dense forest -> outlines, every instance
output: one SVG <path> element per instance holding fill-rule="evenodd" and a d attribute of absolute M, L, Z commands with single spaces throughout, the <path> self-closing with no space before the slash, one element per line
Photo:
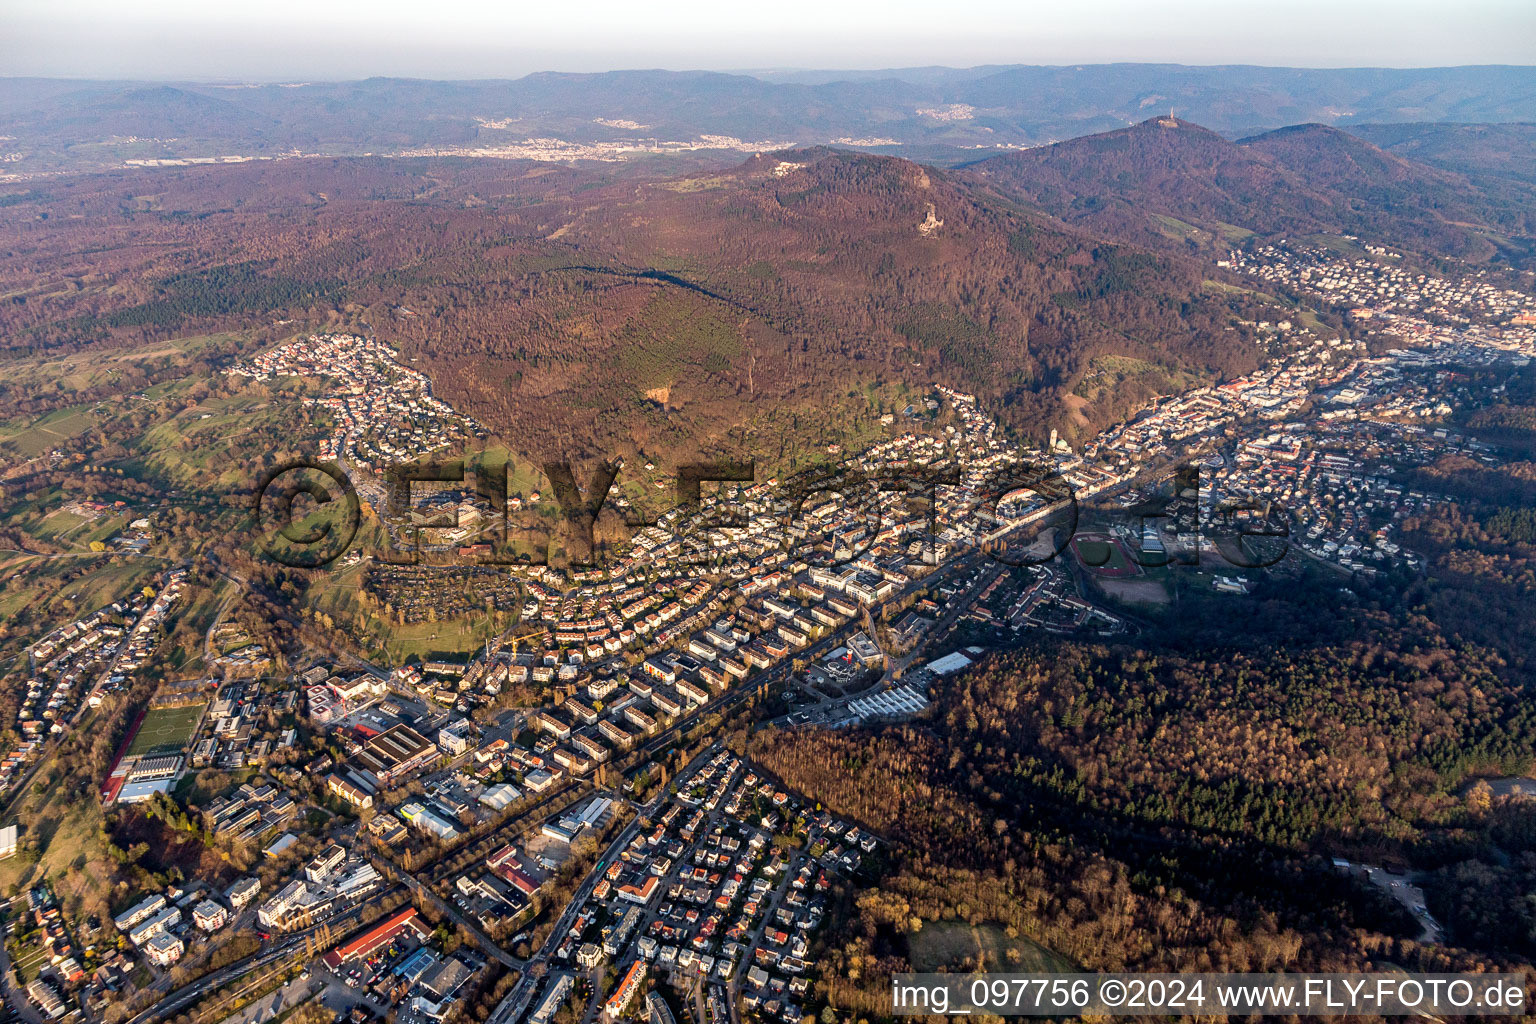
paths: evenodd
<path fill-rule="evenodd" d="M 1245 372 L 1258 356 L 1247 322 L 1264 317 L 1265 300 L 1242 291 L 1206 287 L 1207 269 L 1176 254 L 1155 254 L 1082 236 L 945 174 L 892 158 L 809 149 L 680 177 L 648 177 L 633 169 L 561 169 L 515 162 L 313 161 L 61 180 L 0 210 L 0 221 L 17 242 L 0 256 L 0 344 L 19 352 L 63 351 L 250 326 L 347 326 L 377 333 L 430 373 L 445 398 L 524 450 L 641 443 L 661 452 L 687 444 L 724 445 L 733 430 L 763 430 L 765 416 L 817 409 L 852 390 L 940 380 L 996 400 L 1007 422 L 1033 435 L 1089 430 L 1115 420 L 1146 397 L 1142 389 L 1106 390 L 1073 416 L 1064 402 L 1094 359 L 1119 354 L 1205 380 Z"/>
<path fill-rule="evenodd" d="M 859 730 L 766 729 L 736 736 L 735 743 L 794 787 L 882 832 L 895 846 L 893 873 L 857 902 L 857 934 L 828 954 L 856 980 L 830 983 L 825 994 L 834 1004 L 876 1013 L 881 995 L 859 985 L 860 971 L 904 969 L 920 929 L 954 919 L 1010 929 L 1090 969 L 1358 969 L 1383 961 L 1429 969 L 1526 962 L 1536 954 L 1530 891 L 1536 848 L 1530 807 L 1493 796 L 1480 777 L 1530 771 L 1536 711 L 1497 653 L 1442 635 L 1427 618 L 1362 611 L 1350 630 L 1370 640 L 1281 643 L 1165 643 L 1130 649 L 1047 639 L 991 656 L 975 669 L 939 686 L 933 710 L 915 723 Z M 1379 892 L 1330 866 L 1329 857 L 1423 871 L 1432 909 L 1451 930 L 1446 946 L 1420 945 L 1418 925 Z"/>
<path fill-rule="evenodd" d="M 1180 118 L 1157 117 L 1130 127 L 984 160 L 966 167 L 960 174 L 1067 221 L 1115 237 L 1155 247 L 1217 255 L 1251 234 L 1296 236 L 1322 233 L 1359 235 L 1435 257 L 1451 256 L 1470 261 L 1526 264 L 1536 252 L 1536 222 L 1531 185 L 1510 178 L 1478 176 L 1475 182 L 1462 174 L 1407 159 L 1323 123 L 1294 125 L 1235 142 Z"/>

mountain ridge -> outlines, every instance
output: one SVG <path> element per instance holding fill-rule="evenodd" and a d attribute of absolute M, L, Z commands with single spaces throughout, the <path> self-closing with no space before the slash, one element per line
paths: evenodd
<path fill-rule="evenodd" d="M 1336 127 L 1319 124 L 1292 125 L 1234 142 L 1204 127 L 1177 118 L 1155 117 L 1130 127 L 974 162 L 959 172 L 1071 224 L 1156 247 L 1216 253 L 1247 235 L 1363 234 L 1380 243 L 1405 246 L 1434 257 L 1449 255 L 1476 261 L 1529 261 L 1536 253 L 1536 192 L 1513 185 L 1493 192 L 1478 190 L 1465 176 L 1387 152 Z"/>
<path fill-rule="evenodd" d="M 1396 124 L 1363 124 L 1351 126 L 1351 133 L 1389 151 L 1442 169 L 1455 171 L 1481 181 L 1507 179 L 1536 185 L 1536 122 L 1480 123 L 1408 123 Z"/>
<path fill-rule="evenodd" d="M 138 172 L 146 199 L 126 205 L 117 175 L 91 176 L 0 208 L 0 225 L 59 255 L 41 277 L 24 255 L 0 256 L 0 287 L 26 294 L 0 308 L 0 337 L 17 346 L 94 347 L 274 321 L 343 326 L 371 325 L 434 379 L 444 397 L 508 436 L 534 436 L 549 422 L 610 446 L 639 429 L 658 447 L 665 437 L 719 438 L 764 418 L 792 418 L 863 389 L 943 381 L 997 400 L 1007 422 L 1033 436 L 1100 427 L 1188 374 L 1212 380 L 1251 369 L 1258 351 L 1246 323 L 1263 318 L 1255 296 L 1206 287 L 1210 269 L 1191 259 L 1092 237 L 995 200 L 958 175 L 895 158 L 820 147 L 755 156 L 728 167 L 649 177 L 493 161 L 295 161 Z M 1117 355 L 1135 359 L 1145 370 L 1086 406 L 1067 400 L 1095 359 Z M 117 241 L 109 251 L 90 252 L 88 241 L 105 232 Z M 54 287 L 88 269 L 89 281 L 80 288 Z M 81 218 L 39 217 L 53 207 L 81 212 Z M 643 399 L 662 388 L 669 396 L 664 410 Z"/>
<path fill-rule="evenodd" d="M 1430 69 L 1311 69 L 1153 64 L 1105 64 L 876 71 L 835 75 L 755 75 L 707 71 L 628 70 L 598 73 L 541 72 L 515 79 L 444 81 L 379 77 L 360 81 L 265 83 L 161 83 L 0 78 L 0 130 L 12 137 L 10 173 L 45 173 L 119 166 L 127 159 L 170 159 L 317 149 L 327 154 L 352 155 L 552 137 L 576 144 L 654 137 L 683 143 L 709 135 L 801 145 L 848 142 L 945 163 L 962 162 L 992 149 L 1037 145 L 1115 129 L 1167 108 L 1220 132 L 1261 130 L 1314 120 L 1345 127 L 1354 122 L 1536 120 L 1536 68 L 1501 65 Z M 155 94 L 141 91 L 146 84 L 169 84 L 184 93 L 217 97 L 240 112 L 208 119 L 182 135 L 123 140 L 129 119 L 163 116 Z M 256 139 L 246 118 L 253 116 L 269 127 Z"/>

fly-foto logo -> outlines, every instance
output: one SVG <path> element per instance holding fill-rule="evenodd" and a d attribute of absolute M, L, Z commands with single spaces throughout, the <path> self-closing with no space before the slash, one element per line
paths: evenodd
<path fill-rule="evenodd" d="M 601 462 L 582 483 L 569 463 L 552 461 L 541 467 L 554 500 L 531 512 L 511 490 L 507 464 L 467 468 L 464 460 L 401 464 L 385 470 L 385 547 L 375 557 L 396 564 L 419 562 L 424 551 L 468 551 L 477 565 L 547 565 L 553 548 L 562 564 L 575 568 L 601 568 L 613 557 L 611 547 L 598 541 L 595 533 L 604 511 L 616 514 L 629 530 L 661 525 L 691 562 L 718 560 L 724 530 L 746 530 L 813 568 L 845 565 L 864 557 L 899 519 L 904 538 L 914 533 L 933 550 L 961 537 L 995 560 L 1015 567 L 1046 562 L 1065 551 L 1077 533 L 1081 511 L 1076 488 L 1056 467 L 1022 458 L 966 480 L 957 466 L 901 466 L 869 470 L 854 464 L 814 467 L 771 487 L 758 487 L 754 462 L 718 461 L 684 464 L 675 471 L 672 508 L 649 519 L 609 502 L 623 462 Z M 301 458 L 267 470 L 257 483 L 253 511 L 263 552 L 290 567 L 320 568 L 349 551 L 362 523 L 358 492 L 341 466 Z M 1199 563 L 1203 549 L 1242 569 L 1272 566 L 1289 552 L 1289 517 L 1283 508 L 1239 500 L 1201 509 L 1197 497 L 1192 515 L 1149 502 L 1116 512 L 1146 543 L 1130 556 L 1143 567 Z M 455 486 L 492 511 L 478 526 L 472 544 L 452 548 L 424 540 L 432 519 L 417 514 L 415 485 Z M 1201 494 L 1199 466 L 1185 466 L 1172 476 L 1173 494 Z M 726 491 L 704 497 L 704 484 L 752 485 L 748 497 Z"/>
<path fill-rule="evenodd" d="M 252 512 L 259 529 L 264 522 L 272 524 L 263 531 L 260 547 L 274 560 L 294 568 L 320 568 L 347 553 L 361 524 L 361 506 L 356 489 L 341 466 L 310 459 L 296 459 L 268 469 L 256 482 Z M 308 497 L 316 510 L 299 515 L 293 507 L 301 494 Z"/>

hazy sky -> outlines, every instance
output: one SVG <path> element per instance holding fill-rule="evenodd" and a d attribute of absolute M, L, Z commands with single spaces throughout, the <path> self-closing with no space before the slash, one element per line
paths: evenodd
<path fill-rule="evenodd" d="M 775 0 L 771 2 L 587 0 L 578 3 L 472 0 L 0 0 L 0 75 L 239 80 L 341 79 L 380 75 L 444 78 L 514 77 L 536 70 L 594 71 L 621 68 L 856 68 L 1003 63 L 1066 64 L 1117 61 L 1163 61 L 1196 64 L 1243 63 L 1306 66 L 1422 66 L 1483 63 L 1536 64 L 1536 0 L 1097 0 Z"/>

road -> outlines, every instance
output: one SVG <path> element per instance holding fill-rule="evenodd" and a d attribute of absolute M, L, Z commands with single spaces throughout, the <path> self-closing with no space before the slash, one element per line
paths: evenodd
<path fill-rule="evenodd" d="M 1006 569 L 1002 563 L 991 563 L 967 589 L 949 602 L 944 612 L 927 631 L 923 639 L 906 655 L 890 664 L 880 680 L 869 688 L 851 696 L 827 696 L 774 720 L 774 724 L 798 724 L 813 720 L 852 699 L 873 695 L 898 685 L 898 676 L 918 660 L 931 645 L 947 637 L 949 630 L 982 591 Z M 920 581 L 916 581 L 891 601 L 898 602 L 914 590 L 933 586 L 950 576 L 973 570 L 982 558 L 973 552 L 953 557 Z M 849 623 L 828 639 L 841 640 L 854 626 Z"/>
<path fill-rule="evenodd" d="M 523 1016 L 543 974 L 537 968 L 547 963 L 567 934 L 576 915 L 577 909 L 585 903 L 598 879 L 598 874 L 595 870 L 588 873 L 577 893 L 566 906 L 543 944 L 528 960 L 527 969 L 516 986 L 502 1001 L 488 1019 L 487 1024 L 507 1024 Z M 608 863 L 620 853 L 636 835 L 645 814 L 654 809 L 661 796 L 659 795 L 622 830 L 609 845 L 597 863 Z"/>
<path fill-rule="evenodd" d="M 522 972 L 518 983 L 492 1014 L 488 1024 L 509 1024 L 525 1012 L 539 981 L 539 968 L 546 963 L 571 925 L 576 909 L 584 903 L 597 879 L 595 872 L 589 873 L 577 895 L 562 912 L 543 947 L 524 963 L 498 946 L 412 874 L 389 862 L 394 875 L 470 933 L 485 951 L 508 968 Z M 727 713 L 790 677 L 795 660 L 812 660 L 834 649 L 862 627 L 858 619 L 837 628 L 784 661 L 762 671 L 741 686 L 728 690 L 670 724 L 635 750 L 626 761 L 636 766 L 674 741 L 684 731 L 710 715 Z M 224 969 L 176 992 L 128 1023 L 144 1024 L 153 1016 L 169 1016 L 231 978 L 263 966 L 302 946 L 302 932 L 280 945 Z M 972 550 L 954 556 L 901 592 L 929 587 L 950 575 L 970 569 L 981 556 Z M 518 819 L 521 823 L 538 817 L 539 809 L 576 788 L 592 785 L 588 779 L 574 779 L 553 791 Z M 972 587 L 953 601 L 940 621 L 952 623 L 968 606 L 980 587 Z M 639 816 L 617 835 L 602 860 L 616 855 L 633 836 L 639 821 Z M 358 659 L 369 670 L 382 675 L 382 670 Z M 476 841 L 485 842 L 503 830 L 499 830 Z M 235 583 L 244 584 L 238 577 L 229 576 Z M 940 632 L 937 622 L 930 636 Z"/>
<path fill-rule="evenodd" d="M 730 711 L 749 698 L 759 695 L 772 685 L 787 680 L 796 659 L 813 659 L 834 649 L 862 627 L 856 619 L 834 630 L 820 640 L 799 651 L 791 658 L 760 672 L 744 685 L 721 694 L 689 715 L 682 717 L 641 746 L 632 757 L 634 765 L 669 744 L 682 729 L 691 727 L 706 716 Z M 584 903 L 597 879 L 594 872 L 589 874 L 575 898 L 567 905 L 543 947 L 528 959 L 526 973 L 488 1019 L 488 1024 L 507 1024 L 521 1018 L 538 986 L 540 972 L 536 968 L 546 963 L 568 930 L 577 908 Z M 922 580 L 913 582 L 904 592 L 931 585 L 953 573 L 968 569 L 979 556 L 972 551 L 950 558 Z M 620 851 L 633 835 L 639 821 L 639 816 L 611 843 L 600 862 L 606 862 Z M 952 623 L 982 588 L 973 586 L 962 596 L 958 596 L 946 613 L 947 620 Z"/>
<path fill-rule="evenodd" d="M 7 999 L 19 1018 L 27 1024 L 44 1024 L 41 1012 L 34 1006 L 18 983 L 13 971 L 5 941 L 0 941 L 0 981 L 3 985 Z M 9 939 L 9 928 L 5 928 L 2 939 Z"/>
<path fill-rule="evenodd" d="M 303 948 L 303 940 L 295 938 L 286 942 L 215 972 L 179 990 L 132 1018 L 127 1024 L 145 1024 L 152 1020 L 169 1018 L 205 995 L 226 983 L 284 958 Z"/>
<path fill-rule="evenodd" d="M 743 953 L 727 989 L 727 1003 L 733 1024 L 739 1024 L 738 1000 L 741 987 L 747 973 L 753 965 L 755 954 L 760 945 L 764 931 L 774 920 L 774 915 L 798 871 L 800 870 L 808 856 L 805 851 L 796 849 L 786 864 L 778 885 L 771 892 L 770 899 L 763 911 L 760 923 L 754 928 L 751 941 Z"/>
<path fill-rule="evenodd" d="M 238 589 L 228 594 L 220 603 L 205 633 L 203 645 L 203 660 L 205 669 L 211 673 L 213 669 L 214 661 L 217 655 L 214 650 L 212 635 L 222 622 L 229 608 L 239 596 L 240 591 Z M 227 580 L 233 580 L 229 575 L 221 573 L 220 575 Z"/>
<path fill-rule="evenodd" d="M 303 950 L 308 938 L 327 927 L 334 933 L 345 934 L 361 923 L 361 914 L 366 908 L 398 891 L 401 886 L 393 885 L 379 892 L 347 913 L 285 936 L 280 942 L 195 981 L 172 993 L 130 1020 L 126 1024 L 144 1024 L 153 1019 L 170 1017 L 214 989 L 235 978 Z"/>
<path fill-rule="evenodd" d="M 369 852 L 369 859 L 381 873 L 398 877 L 413 892 L 427 901 L 471 936 L 484 951 L 512 970 L 523 970 L 524 962 L 504 951 L 480 930 L 477 926 L 410 873 L 377 852 Z"/>
<path fill-rule="evenodd" d="M 380 1020 L 387 1020 L 391 1011 L 390 1006 L 361 991 L 349 983 L 337 973 L 333 972 L 320 960 L 311 965 L 311 974 L 318 982 L 322 991 L 319 998 L 326 1007 L 334 1012 L 340 1012 L 361 1004 L 378 1016 Z"/>
<path fill-rule="evenodd" d="M 285 1011 L 299 1005 L 311 997 L 319 989 L 314 979 L 295 979 L 286 985 L 264 996 L 224 1020 L 221 1024 L 261 1024 L 274 1019 Z"/>
<path fill-rule="evenodd" d="M 61 731 L 50 739 L 23 774 L 12 787 L 0 813 L 0 820 L 7 818 L 12 814 L 16 805 L 29 788 L 39 770 L 52 758 L 91 709 L 90 698 L 96 694 L 112 675 L 122 656 L 126 641 L 143 618 L 142 614 L 124 633 L 123 639 L 107 666 L 81 699 L 73 714 L 63 721 Z"/>
<path fill-rule="evenodd" d="M 742 686 L 726 691 L 688 714 L 679 717 L 629 754 L 622 765 L 615 763 L 614 769 L 621 772 L 628 768 L 637 766 L 674 741 L 683 730 L 691 728 L 708 715 L 730 711 L 747 699 L 759 695 L 768 687 L 787 678 L 792 666 L 787 660 L 762 671 Z M 543 799 L 519 815 L 515 822 L 527 827 L 528 822 L 542 819 L 541 809 L 577 789 L 592 786 L 590 778 L 573 778 L 544 795 Z M 796 657 L 812 656 L 831 650 L 855 627 L 850 623 L 798 653 Z M 511 822 L 473 841 L 482 844 L 504 841 Z"/>

